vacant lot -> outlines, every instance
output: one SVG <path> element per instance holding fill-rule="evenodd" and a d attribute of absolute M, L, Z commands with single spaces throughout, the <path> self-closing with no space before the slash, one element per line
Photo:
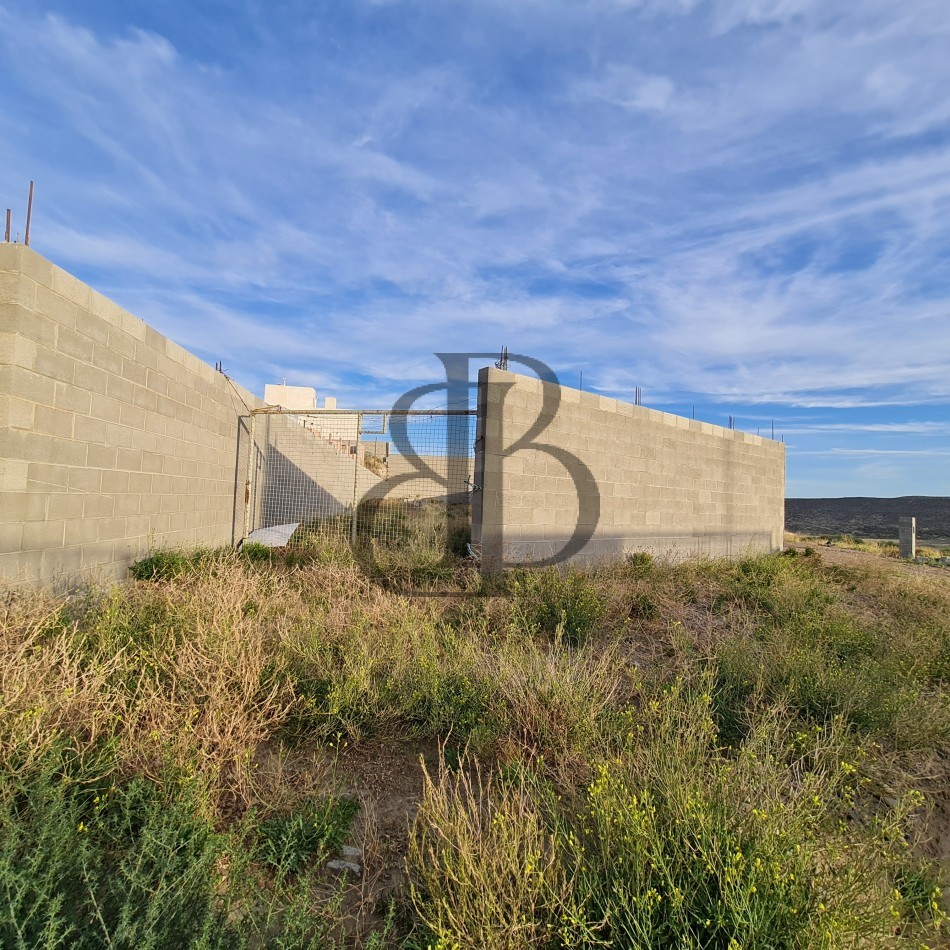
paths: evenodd
<path fill-rule="evenodd" d="M 905 573 L 874 557 L 856 565 L 826 563 L 810 550 L 741 561 L 659 565 L 646 556 L 586 572 L 526 571 L 486 580 L 462 560 L 442 560 L 420 546 L 408 562 L 393 558 L 371 578 L 344 546 L 323 542 L 296 550 L 159 554 L 140 565 L 131 584 L 68 599 L 11 593 L 2 600 L 0 676 L 0 945 L 7 947 L 257 947 L 558 948 L 607 947 L 774 948 L 940 946 L 944 914 L 938 879 L 948 852 L 947 754 L 950 747 L 950 576 L 944 571 Z M 405 596 L 406 583 L 442 596 Z"/>

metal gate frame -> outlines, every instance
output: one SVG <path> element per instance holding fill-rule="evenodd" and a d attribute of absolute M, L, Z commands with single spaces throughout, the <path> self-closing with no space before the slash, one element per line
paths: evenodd
<path fill-rule="evenodd" d="M 355 545 L 358 536 L 359 478 L 361 463 L 358 447 L 363 435 L 385 435 L 389 429 L 392 417 L 417 418 L 446 418 L 444 430 L 446 449 L 452 444 L 451 426 L 450 419 L 454 417 L 477 420 L 477 409 L 412 409 L 408 410 L 388 409 L 321 409 L 289 410 L 278 407 L 264 407 L 250 412 L 246 469 L 243 539 L 246 540 L 251 531 L 251 514 L 257 488 L 255 475 L 259 466 L 255 455 L 257 451 L 258 417 L 271 415 L 334 418 L 356 417 L 355 442 L 357 449 L 353 454 L 353 477 L 351 503 L 350 543 Z M 474 459 L 477 440 L 477 421 L 470 440 L 466 439 L 470 451 L 463 458 Z M 421 454 L 410 443 L 405 446 L 397 446 L 401 455 L 418 458 Z M 379 420 L 378 428 L 364 428 L 364 420 L 368 417 Z M 478 489 L 471 477 L 466 484 L 469 495 Z M 469 431 L 467 421 L 465 427 L 467 435 Z M 407 447 L 409 452 L 401 451 Z M 446 457 L 453 457 L 447 452 Z"/>

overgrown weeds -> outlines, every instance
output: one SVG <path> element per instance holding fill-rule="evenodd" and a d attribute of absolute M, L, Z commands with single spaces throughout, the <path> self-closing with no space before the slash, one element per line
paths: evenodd
<path fill-rule="evenodd" d="M 0 600 L 0 943 L 11 946 L 238 946 L 575 947 L 889 947 L 935 940 L 943 923 L 937 871 L 918 858 L 914 840 L 925 831 L 926 808 L 915 788 L 940 796 L 950 741 L 950 591 L 942 577 L 899 573 L 882 560 L 857 569 L 825 564 L 815 552 L 668 565 L 643 556 L 583 570 L 523 570 L 501 579 L 479 578 L 464 558 L 444 558 L 444 533 L 421 507 L 405 548 L 384 550 L 369 521 L 364 539 L 383 553 L 369 564 L 338 539 L 281 549 L 157 553 L 138 565 L 129 584 L 70 598 L 9 593 Z M 359 749 L 367 738 L 397 746 L 407 740 L 448 742 L 442 765 L 418 784 L 421 805 L 412 835 L 367 854 L 363 880 L 337 879 L 325 864 L 360 833 L 373 837 L 372 809 L 353 820 L 362 789 L 347 787 L 340 748 Z M 368 882 L 399 874 L 410 881 L 378 909 Z"/>

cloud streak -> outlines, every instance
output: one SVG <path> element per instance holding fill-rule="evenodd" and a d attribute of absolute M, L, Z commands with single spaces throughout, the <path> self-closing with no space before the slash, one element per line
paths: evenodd
<path fill-rule="evenodd" d="M 51 0 L 28 6 L 0 2 L 1 183 L 39 180 L 34 246 L 208 359 L 223 359 L 238 379 L 258 389 L 279 376 L 331 386 L 366 406 L 438 375 L 434 350 L 492 351 L 503 345 L 544 359 L 567 378 L 622 398 L 638 385 L 670 408 L 700 401 L 708 413 L 781 415 L 804 451 L 825 452 L 824 437 L 936 439 L 948 433 L 932 415 L 950 409 L 950 287 L 944 266 L 950 249 L 950 60 L 950 8 L 936 0 L 850 4 L 812 0 L 624 0 L 346 4 L 334 9 L 247 5 L 244 16 L 224 24 L 210 5 L 169 3 L 120 17 Z M 789 476 L 832 493 L 844 470 L 818 475 L 805 454 Z M 893 491 L 914 491 L 912 472 L 892 476 Z M 806 409 L 822 415 L 818 423 L 794 426 Z"/>

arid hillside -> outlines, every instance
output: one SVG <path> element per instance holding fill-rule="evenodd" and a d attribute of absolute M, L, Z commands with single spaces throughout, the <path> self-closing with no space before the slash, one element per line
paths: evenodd
<path fill-rule="evenodd" d="M 861 537 L 884 538 L 897 538 L 899 517 L 916 516 L 918 537 L 922 540 L 950 543 L 950 497 L 920 496 L 903 496 L 894 498 L 854 497 L 830 498 L 786 498 L 786 530 L 805 535 L 849 534 Z"/>

